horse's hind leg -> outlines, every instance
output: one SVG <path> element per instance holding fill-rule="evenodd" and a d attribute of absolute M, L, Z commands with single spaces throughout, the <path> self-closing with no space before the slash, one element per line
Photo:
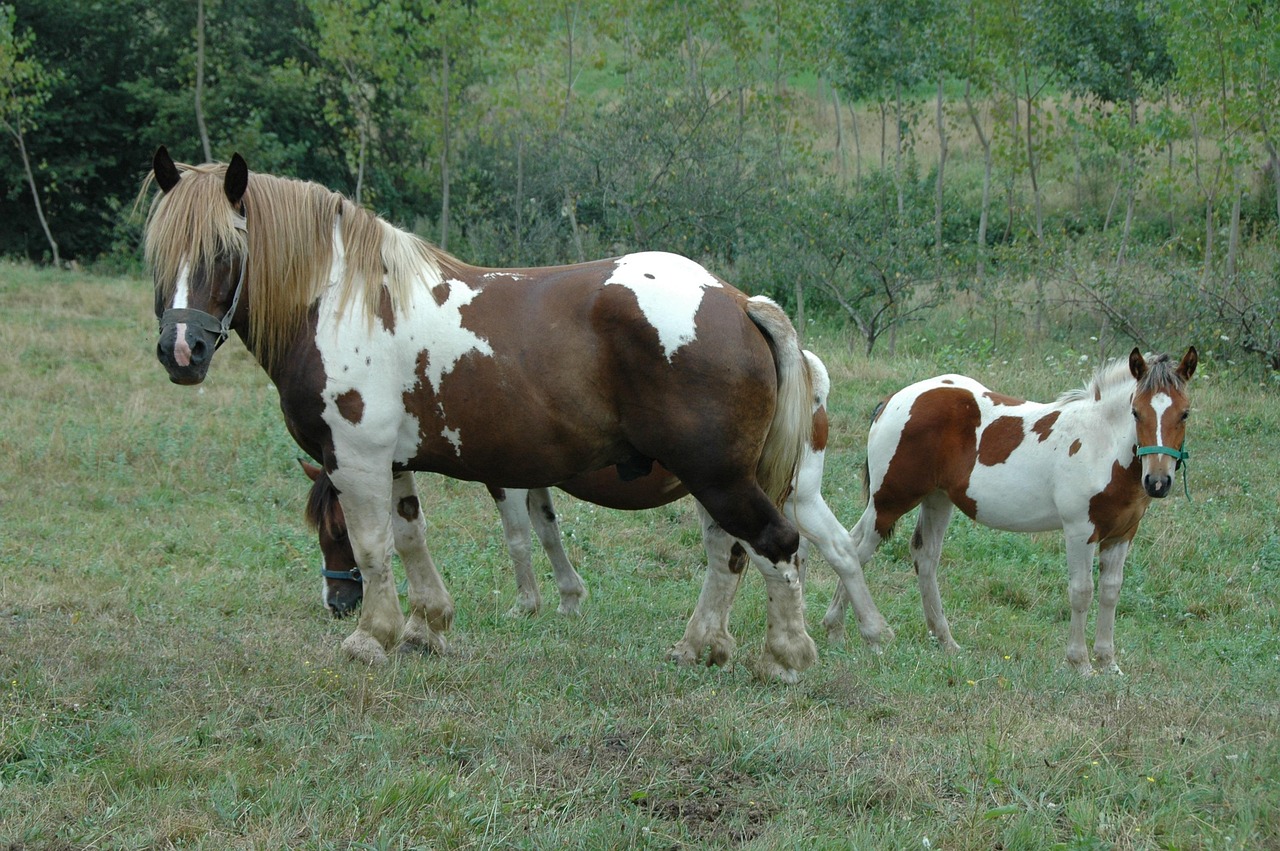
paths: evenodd
<path fill-rule="evenodd" d="M 765 579 L 767 599 L 767 626 L 765 646 L 757 667 L 757 675 L 766 680 L 775 679 L 790 683 L 797 682 L 800 673 L 816 662 L 817 648 L 805 627 L 803 591 L 797 560 L 799 534 L 752 481 L 734 488 L 700 489 L 694 495 L 722 528 L 745 545 L 748 553 Z"/>
<path fill-rule="evenodd" d="M 830 510 L 820 493 L 823 468 L 823 452 L 806 451 L 796 481 L 796 486 L 784 509 L 784 514 L 792 518 L 803 536 L 814 543 L 841 579 L 837 592 L 853 604 L 861 635 L 867 644 L 878 653 L 883 642 L 893 640 L 894 634 L 877 608 L 868 589 L 852 537 Z M 839 612 L 840 636 L 843 636 L 844 614 L 842 602 Z"/>
<path fill-rule="evenodd" d="M 1099 551 L 1098 608 L 1094 648 L 1094 657 L 1099 667 L 1106 673 L 1123 674 L 1115 659 L 1114 634 L 1115 614 L 1123 579 L 1124 564 L 1130 544 L 1128 540 L 1104 542 Z"/>
<path fill-rule="evenodd" d="M 553 572 L 560 598 L 558 613 L 564 615 L 580 615 L 580 603 L 587 598 L 587 590 L 580 576 L 574 568 L 565 550 L 549 488 L 538 488 L 528 491 L 527 504 L 528 515 L 553 568 Z"/>
<path fill-rule="evenodd" d="M 696 664 L 706 651 L 708 665 L 722 665 L 728 662 L 736 648 L 736 643 L 728 629 L 729 612 L 741 581 L 746 553 L 734 554 L 734 541 L 715 521 L 700 503 L 696 503 L 702 528 L 702 535 L 707 555 L 707 565 L 702 588 L 695 608 L 681 640 L 675 644 L 669 654 L 670 658 L 679 664 Z"/>
<path fill-rule="evenodd" d="M 943 609 L 937 581 L 937 571 L 941 554 L 942 541 L 954 507 L 944 494 L 935 493 L 923 500 L 920 506 L 918 523 L 910 545 L 911 555 L 915 566 L 925 619 L 929 630 L 944 650 L 952 653 L 961 649 L 954 640 Z"/>
<path fill-rule="evenodd" d="M 860 573 L 870 561 L 882 540 L 876 529 L 876 508 L 872 502 L 849 533 L 849 544 L 852 548 L 852 557 L 857 561 Z M 837 587 L 822 622 L 830 644 L 839 645 L 844 642 L 845 632 L 846 610 L 851 600 L 843 580 Z M 886 623 L 880 636 L 880 642 L 892 640 L 895 634 Z M 865 640 L 875 649 L 879 649 L 877 642 L 873 642 L 864 630 L 862 616 L 859 614 L 859 626 Z M 865 574 L 861 582 L 865 590 Z M 866 595 L 870 601 L 869 590 Z"/>
<path fill-rule="evenodd" d="M 532 566 L 531 525 L 528 497 L 531 492 L 520 489 L 508 489 L 488 487 L 500 514 L 506 547 L 511 560 L 517 586 L 517 597 L 515 605 L 507 613 L 512 616 L 535 615 L 542 608 L 542 598 Z"/>
<path fill-rule="evenodd" d="M 396 549 L 404 565 L 409 587 L 410 616 L 404 632 L 405 645 L 443 654 L 447 646 L 443 633 L 451 627 L 454 615 L 453 602 L 434 564 L 426 545 L 426 529 L 412 472 L 398 472 L 393 475 L 392 486 L 394 507 L 392 525 Z"/>

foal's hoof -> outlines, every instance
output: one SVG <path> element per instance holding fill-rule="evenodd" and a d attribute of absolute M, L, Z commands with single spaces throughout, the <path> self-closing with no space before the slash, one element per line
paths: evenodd
<path fill-rule="evenodd" d="M 444 655 L 447 650 L 447 641 L 443 635 L 432 630 L 423 623 L 410 622 L 406 627 L 402 640 L 401 649 L 406 650 L 438 655 Z"/>
<path fill-rule="evenodd" d="M 385 664 L 388 660 L 387 654 L 381 643 L 371 635 L 365 632 L 357 631 L 345 639 L 342 644 L 342 650 L 351 660 L 371 665 L 378 665 Z"/>

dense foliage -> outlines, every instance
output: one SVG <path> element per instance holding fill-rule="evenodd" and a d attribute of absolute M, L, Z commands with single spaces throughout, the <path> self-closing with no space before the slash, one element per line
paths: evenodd
<path fill-rule="evenodd" d="M 0 255 L 137 268 L 138 225 L 133 199 L 158 143 L 193 162 L 244 154 L 254 169 L 312 179 L 341 191 L 473 262 L 497 264 L 552 263 L 640 248 L 674 250 L 705 260 L 749 289 L 771 293 L 793 310 L 841 315 L 866 349 L 948 293 L 963 290 L 1031 317 L 1038 335 L 1045 312 L 1071 302 L 1140 341 L 1209 330 L 1280 368 L 1280 334 L 1273 319 L 1280 291 L 1274 247 L 1280 171 L 1275 135 L 1280 105 L 1280 12 L 1271 4 L 1223 0 L 920 0 L 890 3 L 572 0 L 551 6 L 526 0 L 118 0 L 26 0 L 0 7 L 0 127 L 12 144 L 0 146 Z M 1170 254 L 1180 263 L 1173 316 L 1152 308 L 1147 277 L 1108 290 L 1106 275 L 1061 276 L 1082 239 L 1111 278 L 1128 263 L 1152 276 Z"/>

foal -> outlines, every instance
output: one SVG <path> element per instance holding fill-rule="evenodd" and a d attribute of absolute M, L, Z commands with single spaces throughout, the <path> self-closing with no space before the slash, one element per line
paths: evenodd
<path fill-rule="evenodd" d="M 1101 669 L 1120 674 L 1113 643 L 1115 611 L 1122 583 L 1124 561 L 1140 521 L 1152 500 L 1171 493 L 1174 471 L 1187 456 L 1182 450 L 1189 407 L 1186 385 L 1197 367 L 1197 351 L 1191 346 L 1176 365 L 1167 354 L 1145 360 L 1138 349 L 1100 369 L 1086 387 L 1066 393 L 1050 404 L 1027 402 L 994 392 L 969 377 L 948 374 L 916 383 L 892 395 L 877 412 L 868 437 L 868 505 L 852 533 L 864 565 L 903 514 L 919 505 L 919 519 L 910 546 L 928 628 L 945 650 L 959 650 L 943 611 L 936 578 L 943 536 L 955 506 L 982 526 L 1029 533 L 1062 528 L 1066 538 L 1071 618 L 1066 657 L 1068 664 L 1083 675 L 1093 671 L 1086 645 L 1085 624 L 1093 593 L 1092 565 L 1096 553 L 1099 559 L 1099 605 L 1093 654 Z M 833 639 L 843 631 L 845 598 L 839 588 L 823 621 Z"/>

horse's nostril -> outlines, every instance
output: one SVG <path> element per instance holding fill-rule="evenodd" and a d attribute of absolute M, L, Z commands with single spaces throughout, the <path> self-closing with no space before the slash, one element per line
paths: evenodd
<path fill-rule="evenodd" d="M 207 347 L 203 339 L 197 339 L 191 347 L 191 363 L 202 363 L 206 358 Z"/>

